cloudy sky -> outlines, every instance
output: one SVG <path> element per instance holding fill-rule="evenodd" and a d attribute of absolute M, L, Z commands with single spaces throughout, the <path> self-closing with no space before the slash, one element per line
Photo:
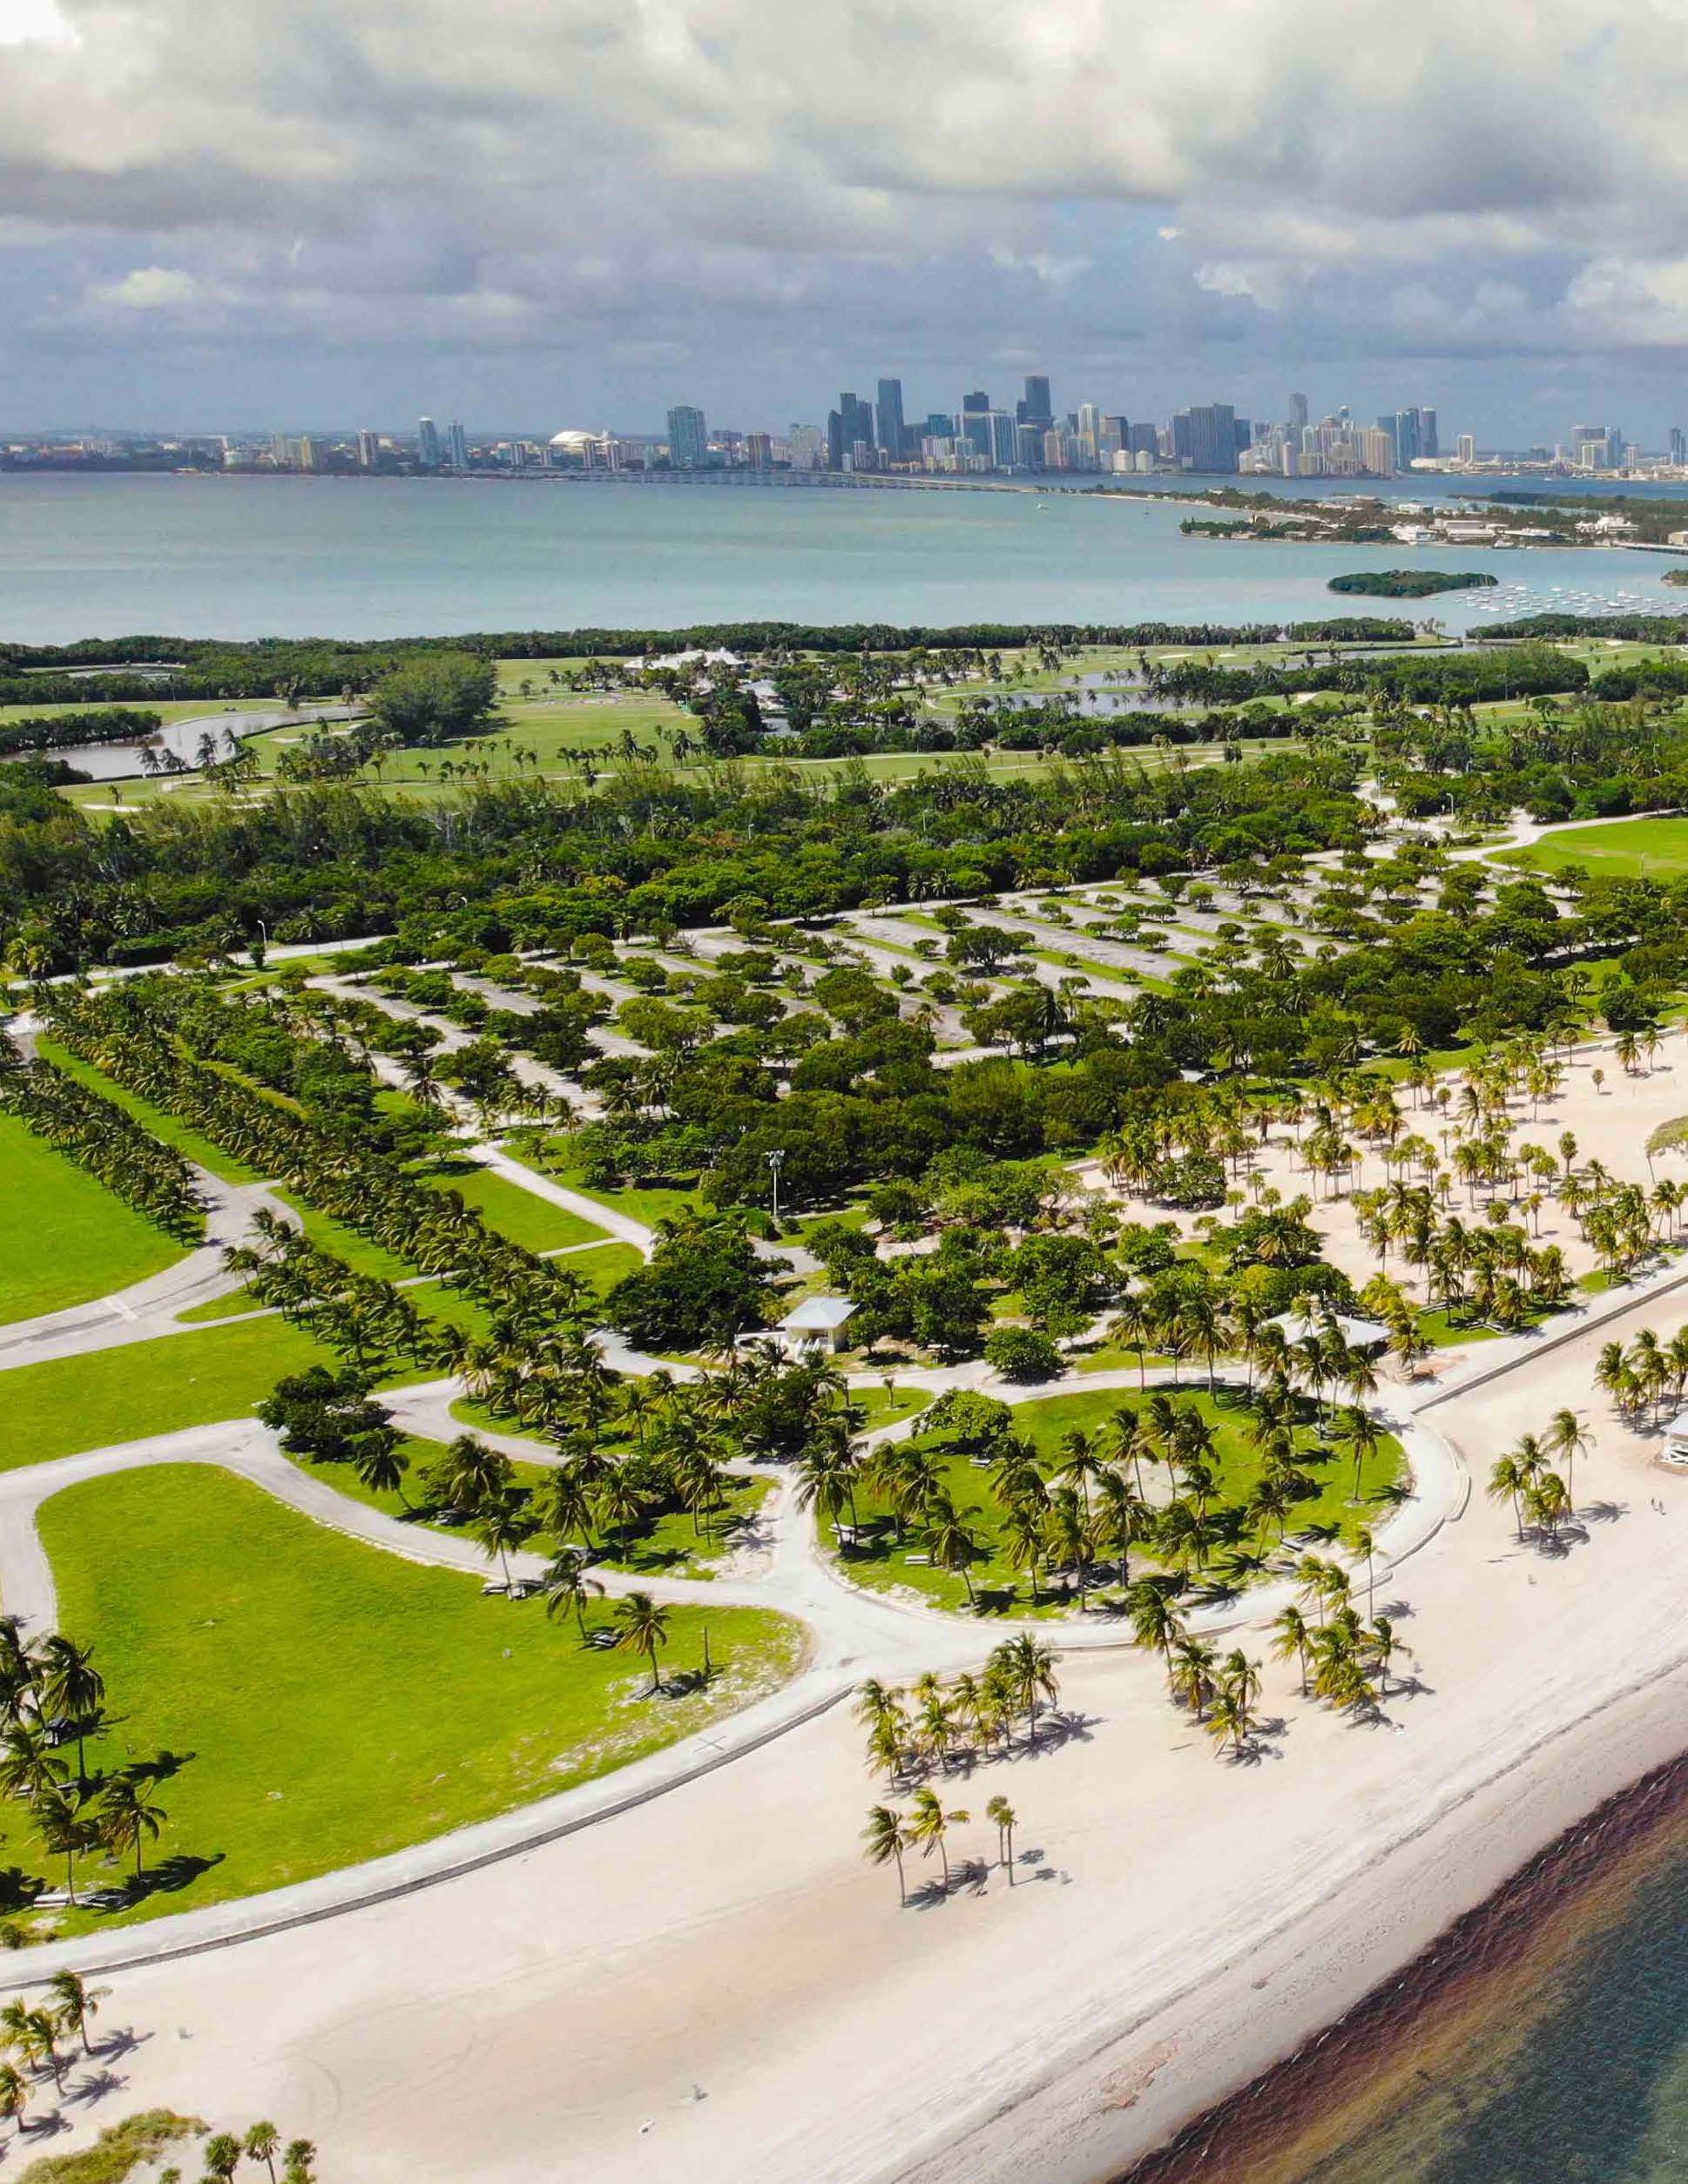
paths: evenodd
<path fill-rule="evenodd" d="M 1 423 L 327 427 L 460 415 L 470 426 L 655 428 L 675 399 L 741 427 L 817 420 L 837 389 L 900 370 L 911 415 L 1047 368 L 1061 408 L 1090 398 L 1138 417 L 1213 397 L 1278 416 L 1292 387 L 1364 412 L 1421 400 L 1489 443 L 1562 437 L 1573 419 L 1617 422 L 1651 445 L 1688 415 L 1688 0 L 0 0 L 0 228 L 8 304 L 0 324 Z"/>

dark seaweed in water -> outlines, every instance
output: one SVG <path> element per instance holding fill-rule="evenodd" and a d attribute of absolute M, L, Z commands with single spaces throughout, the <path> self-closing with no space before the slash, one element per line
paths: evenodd
<path fill-rule="evenodd" d="M 1326 2032 L 1131 2167 L 1120 2184 L 1688 2184 L 1688 1758 L 1658 1770 L 1562 1837 Z M 1543 1927 L 1550 1917 L 1567 1923 L 1543 1958 Z M 1463 2010 L 1471 2025 L 1438 2043 Z M 1417 2047 L 1434 2068 L 1411 2066 Z M 1600 1884 L 1621 1880 L 1619 1900 Z"/>

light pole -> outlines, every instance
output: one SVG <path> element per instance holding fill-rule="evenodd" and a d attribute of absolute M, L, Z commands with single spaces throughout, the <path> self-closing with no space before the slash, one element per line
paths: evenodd
<path fill-rule="evenodd" d="M 765 1156 L 772 1175 L 772 1212 L 773 1223 L 777 1230 L 779 1223 L 779 1185 L 780 1171 L 785 1156 L 784 1149 L 773 1149 Z"/>

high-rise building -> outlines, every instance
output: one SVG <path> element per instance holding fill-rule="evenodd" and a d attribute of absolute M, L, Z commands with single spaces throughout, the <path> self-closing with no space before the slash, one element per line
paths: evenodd
<path fill-rule="evenodd" d="M 1289 421 L 1298 432 L 1306 428 L 1309 421 L 1309 400 L 1305 393 L 1292 393 L 1290 399 L 1291 413 Z"/>
<path fill-rule="evenodd" d="M 1154 459 L 1159 453 L 1160 436 L 1158 428 L 1151 422 L 1142 421 L 1131 425 L 1129 429 L 1128 444 L 1133 454 L 1145 454 Z"/>
<path fill-rule="evenodd" d="M 928 413 L 920 430 L 922 437 L 933 438 L 953 438 L 955 431 L 955 419 L 953 415 L 941 413 Z"/>
<path fill-rule="evenodd" d="M 1016 462 L 1018 467 L 1035 471 L 1043 468 L 1043 434 L 1042 428 L 1016 418 Z"/>
<path fill-rule="evenodd" d="M 1458 459 L 1462 464 L 1471 465 L 1476 462 L 1476 445 L 1475 435 L 1468 434 L 1459 435 L 1457 443 Z"/>
<path fill-rule="evenodd" d="M 1420 455 L 1428 460 L 1439 457 L 1438 421 L 1436 409 L 1420 406 L 1415 412 L 1417 423 Z"/>
<path fill-rule="evenodd" d="M 1231 404 L 1195 405 L 1173 418 L 1173 453 L 1182 467 L 1203 473 L 1234 473 L 1238 467 L 1235 413 Z"/>
<path fill-rule="evenodd" d="M 965 411 L 960 420 L 962 436 L 975 451 L 988 461 L 991 459 L 993 449 L 991 425 L 989 412 Z"/>
<path fill-rule="evenodd" d="M 432 417 L 422 417 L 419 422 L 417 439 L 418 458 L 421 468 L 426 471 L 436 471 L 442 466 L 442 453 L 440 436 Z"/>
<path fill-rule="evenodd" d="M 745 445 L 746 465 L 753 469 L 764 470 L 771 469 L 773 466 L 773 443 L 771 436 L 766 432 L 752 432 L 747 435 Z"/>
<path fill-rule="evenodd" d="M 877 384 L 875 410 L 875 431 L 878 445 L 891 461 L 899 460 L 904 453 L 908 437 L 904 421 L 902 385 L 899 378 L 881 378 Z"/>
<path fill-rule="evenodd" d="M 1669 428 L 1668 445 L 1668 460 L 1672 467 L 1683 467 L 1688 461 L 1688 442 L 1681 427 L 1673 426 Z"/>
<path fill-rule="evenodd" d="M 356 457 L 359 468 L 363 470 L 373 470 L 378 466 L 380 453 L 379 437 L 375 430 L 368 428 L 358 430 L 356 442 Z"/>
<path fill-rule="evenodd" d="M 985 414 L 989 430 L 989 451 L 993 467 L 1000 470 L 1015 468 L 1018 462 L 1017 428 L 1012 415 L 1004 409 L 992 409 Z"/>
<path fill-rule="evenodd" d="M 873 412 L 871 404 L 847 391 L 841 394 L 838 408 L 829 413 L 827 423 L 829 464 L 834 470 L 841 470 L 853 462 L 854 448 L 861 442 L 871 448 L 875 445 Z"/>
<path fill-rule="evenodd" d="M 456 469 L 467 470 L 469 462 L 468 444 L 464 429 L 459 421 L 452 421 L 446 428 L 445 448 L 445 458 L 448 464 Z"/>
<path fill-rule="evenodd" d="M 1428 452 L 1422 444 L 1421 414 L 1416 408 L 1404 408 L 1395 413 L 1394 422 L 1396 467 L 1403 472 L 1409 469 L 1413 462 Z"/>
<path fill-rule="evenodd" d="M 1023 400 L 1016 408 L 1016 421 L 1047 430 L 1053 422 L 1050 380 L 1047 375 L 1033 374 L 1025 378 Z"/>
<path fill-rule="evenodd" d="M 700 408 L 689 405 L 676 405 L 667 412 L 667 430 L 671 464 L 676 468 L 699 469 L 707 465 L 708 442 L 705 415 Z"/>
<path fill-rule="evenodd" d="M 984 390 L 974 390 L 964 394 L 962 405 L 962 415 L 986 414 L 990 407 L 989 394 Z"/>

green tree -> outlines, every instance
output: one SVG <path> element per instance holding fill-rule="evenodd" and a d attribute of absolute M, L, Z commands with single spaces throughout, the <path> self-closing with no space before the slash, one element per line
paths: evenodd
<path fill-rule="evenodd" d="M 999 1794 L 990 1797 L 986 1809 L 986 1817 L 998 1830 L 999 1859 L 1006 1871 L 1010 1889 L 1014 1884 L 1014 1864 L 1013 1838 L 1016 1820 L 1015 1810 L 1006 1797 Z"/>
<path fill-rule="evenodd" d="M 965 1810 L 945 1810 L 942 1799 L 929 1786 L 923 1785 L 914 1792 L 913 1810 L 907 1823 L 907 1840 L 920 1848 L 924 1857 L 935 1849 L 941 1857 L 944 1888 L 947 1893 L 950 1880 L 946 1837 L 950 1825 L 965 1824 L 970 1817 Z"/>
<path fill-rule="evenodd" d="M 392 669 L 371 691 L 368 702 L 370 716 L 399 745 L 437 745 L 469 737 L 485 726 L 496 698 L 496 673 L 492 663 L 463 651 L 444 650 L 421 654 Z"/>
<path fill-rule="evenodd" d="M 614 1643 L 618 1647 L 630 1647 L 646 1655 L 652 1671 L 652 1695 L 663 1689 L 658 1662 L 659 1649 L 668 1642 L 670 1610 L 656 1602 L 647 1592 L 635 1591 L 617 1601 L 613 1613 L 618 1628 Z"/>
<path fill-rule="evenodd" d="M 869 1809 L 868 1826 L 864 1831 L 865 1857 L 876 1866 L 895 1862 L 901 1904 L 907 1905 L 904 1857 L 910 1840 L 902 1820 L 894 1809 L 878 1803 Z"/>

